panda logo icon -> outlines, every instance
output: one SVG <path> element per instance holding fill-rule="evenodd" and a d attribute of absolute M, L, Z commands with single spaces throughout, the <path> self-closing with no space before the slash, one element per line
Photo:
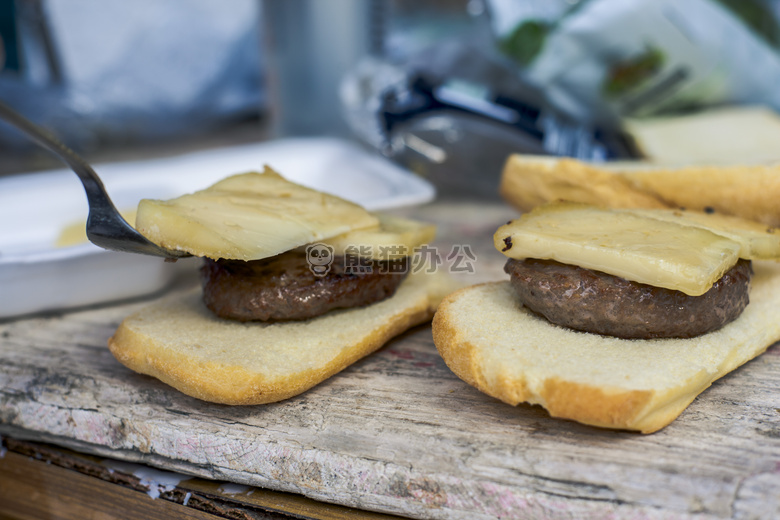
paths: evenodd
<path fill-rule="evenodd" d="M 334 251 L 332 246 L 321 243 L 315 243 L 306 247 L 307 261 L 310 271 L 316 276 L 324 276 L 329 273 L 334 257 Z"/>

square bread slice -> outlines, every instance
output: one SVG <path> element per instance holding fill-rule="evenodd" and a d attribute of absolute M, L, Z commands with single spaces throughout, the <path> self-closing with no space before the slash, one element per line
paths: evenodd
<path fill-rule="evenodd" d="M 595 426 L 652 433 L 671 423 L 696 397 L 716 380 L 762 353 L 780 338 L 780 264 L 772 262 L 754 262 L 755 273 L 750 294 L 750 302 L 740 317 L 716 331 L 691 339 L 628 340 L 577 331 L 552 324 L 521 306 L 508 281 L 465 287 L 444 299 L 433 321 L 433 338 L 438 350 L 451 370 L 462 379 L 483 392 L 512 405 L 523 402 L 542 405 L 554 417 L 564 418 Z"/>
<path fill-rule="evenodd" d="M 236 405 L 262 404 L 282 400 L 304 392 L 384 345 L 388 340 L 414 326 L 430 320 L 440 300 L 455 287 L 445 272 L 409 274 L 392 297 L 368 306 L 328 312 L 322 316 L 304 321 L 273 323 L 251 322 L 234 322 L 216 317 L 202 303 L 199 289 L 155 302 L 126 318 L 109 341 L 109 349 L 119 361 L 133 371 L 153 376 L 186 394 L 206 401 Z"/>

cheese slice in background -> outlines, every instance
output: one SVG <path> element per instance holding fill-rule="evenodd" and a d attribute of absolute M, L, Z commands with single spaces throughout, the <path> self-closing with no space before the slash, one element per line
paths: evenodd
<path fill-rule="evenodd" d="M 290 182 L 267 166 L 263 173 L 251 172 L 228 177 L 204 190 L 169 200 L 144 199 L 139 203 L 135 228 L 152 241 L 164 247 L 188 252 L 192 255 L 217 259 L 222 258 L 248 261 L 273 256 L 306 244 L 319 241 L 361 229 L 376 229 L 379 225 L 379 219 L 360 206 L 349 201 Z"/>

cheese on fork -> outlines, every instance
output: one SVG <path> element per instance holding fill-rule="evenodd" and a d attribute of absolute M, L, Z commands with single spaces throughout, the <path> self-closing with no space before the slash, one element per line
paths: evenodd
<path fill-rule="evenodd" d="M 138 231 L 155 243 L 164 247 L 188 252 L 192 255 L 217 259 L 222 258 L 248 261 L 273 256 L 306 244 L 323 240 L 357 230 L 379 228 L 379 219 L 360 206 L 344 199 L 290 182 L 267 166 L 263 173 L 252 172 L 231 176 L 204 190 L 169 200 L 143 200 L 139 203 L 136 221 Z"/>

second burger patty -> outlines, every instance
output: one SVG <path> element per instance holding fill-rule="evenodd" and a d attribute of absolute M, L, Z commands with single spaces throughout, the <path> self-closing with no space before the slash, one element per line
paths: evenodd
<path fill-rule="evenodd" d="M 709 291 L 700 296 L 690 296 L 678 291 L 638 283 L 601 272 L 547 260 L 510 260 L 505 264 L 505 271 L 511 275 L 511 283 L 524 306 L 554 323 L 579 330 L 624 338 L 640 339 L 661 338 L 690 338 L 715 330 L 738 317 L 747 305 L 752 268 L 749 261 L 741 260 L 718 280 Z"/>
<path fill-rule="evenodd" d="M 360 267 L 368 267 L 369 272 L 358 274 L 349 273 L 342 257 L 336 257 L 325 276 L 317 276 L 310 270 L 306 254 L 299 251 L 292 251 L 266 259 L 251 261 L 205 259 L 201 272 L 204 304 L 219 317 L 241 321 L 274 321 L 301 320 L 319 316 L 333 309 L 355 307 L 371 304 L 392 296 L 406 275 L 406 259 L 396 260 L 392 273 L 389 265 L 380 261 L 361 261 Z"/>

